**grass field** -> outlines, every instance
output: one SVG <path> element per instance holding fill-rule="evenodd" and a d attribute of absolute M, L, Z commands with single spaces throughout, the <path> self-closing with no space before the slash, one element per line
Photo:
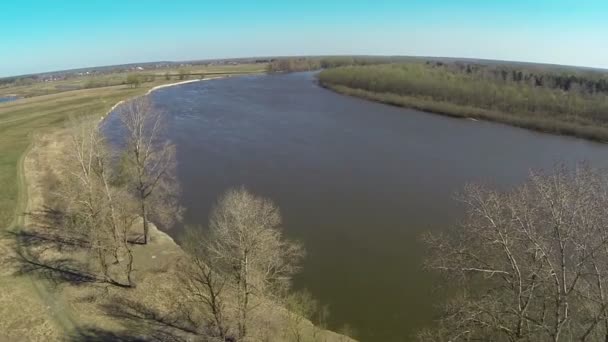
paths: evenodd
<path fill-rule="evenodd" d="M 0 261 L 3 266 L 0 276 L 0 286 L 2 290 L 0 315 L 1 327 L 0 340 L 56 341 L 61 339 L 61 332 L 71 324 L 61 315 L 52 314 L 59 302 L 50 295 L 45 284 L 31 277 L 17 276 L 12 265 L 16 257 L 15 252 L 19 248 L 10 232 L 19 230 L 25 220 L 22 214 L 26 209 L 27 196 L 25 180 L 23 174 L 23 159 L 31 144 L 34 135 L 56 129 L 62 126 L 70 116 L 79 117 L 87 115 L 100 116 L 106 112 L 118 101 L 146 92 L 150 87 L 130 88 L 122 86 L 73 91 L 24 99 L 0 104 L 0 228 L 8 228 L 1 232 L 0 247 L 2 254 Z"/>
<path fill-rule="evenodd" d="M 111 108 L 116 102 L 136 95 L 145 93 L 149 87 L 131 88 L 124 86 L 118 86 L 97 89 L 81 90 L 36 97 L 0 104 L 0 227 L 5 227 L 10 224 L 14 216 L 19 197 L 19 190 L 17 178 L 18 174 L 19 161 L 31 142 L 32 134 L 38 131 L 61 126 L 71 116 L 76 117 L 88 115 L 101 116 Z"/>
<path fill-rule="evenodd" d="M 8 227 L 14 219 L 20 201 L 18 176 L 19 162 L 31 142 L 32 135 L 39 131 L 62 127 L 70 117 L 90 116 L 101 117 L 117 102 L 145 93 L 150 89 L 158 85 L 177 82 L 175 78 L 156 77 L 155 82 L 146 82 L 135 88 L 124 85 L 120 85 L 87 89 L 67 90 L 82 87 L 89 81 L 96 78 L 89 76 L 62 81 L 37 83 L 29 86 L 11 87 L 0 88 L 0 94 L 14 94 L 28 98 L 16 101 L 0 103 L 0 227 Z M 217 73 L 231 74 L 261 72 L 265 71 L 265 65 L 257 64 L 205 66 L 187 68 L 186 71 L 192 73 L 200 72 Z M 127 73 L 105 75 L 106 80 L 121 82 L 126 78 Z M 154 70 L 159 75 L 164 75 L 165 72 L 178 73 L 178 69 Z"/>
<path fill-rule="evenodd" d="M 46 95 L 62 92 L 78 90 L 89 88 L 99 88 L 124 84 L 128 74 L 137 74 L 143 76 L 154 76 L 156 82 L 177 82 L 180 71 L 189 74 L 211 74 L 215 75 L 223 73 L 231 74 L 265 72 L 266 68 L 266 64 L 238 64 L 236 65 L 227 65 L 189 66 L 154 69 L 132 72 L 119 72 L 94 76 L 86 75 L 73 77 L 66 80 L 61 80 L 50 82 L 40 82 L 29 85 L 13 86 L 0 86 L 0 96 L 12 95 L 16 95 L 20 97 L 30 97 Z M 168 80 L 164 79 L 167 73 L 173 76 Z M 201 77 L 197 75 L 189 77 L 193 79 Z"/>

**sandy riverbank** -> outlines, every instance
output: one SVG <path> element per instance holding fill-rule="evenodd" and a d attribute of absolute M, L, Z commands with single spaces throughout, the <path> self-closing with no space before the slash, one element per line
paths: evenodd
<path fill-rule="evenodd" d="M 165 84 L 163 84 L 153 87 L 146 92 L 143 96 L 146 96 L 157 90 L 164 88 L 176 86 L 191 83 L 197 82 L 208 81 L 218 79 L 225 78 L 225 76 L 218 76 L 216 77 L 212 77 L 203 79 L 189 80 Z M 119 106 L 123 103 L 129 100 L 122 100 L 113 105 L 108 112 L 107 111 L 103 117 L 102 115 L 101 122 Z"/>

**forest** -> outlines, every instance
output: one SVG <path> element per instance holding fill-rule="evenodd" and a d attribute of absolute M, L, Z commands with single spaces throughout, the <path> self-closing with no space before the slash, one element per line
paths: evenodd
<path fill-rule="evenodd" d="M 553 133 L 572 135 L 599 140 L 608 139 L 608 87 L 608 73 L 592 70 L 510 64 L 487 64 L 452 61 L 453 62 L 429 61 L 424 62 L 388 63 L 367 65 L 359 64 L 327 68 L 318 75 L 320 84 L 339 92 L 381 102 L 454 116 L 492 120 Z"/>
<path fill-rule="evenodd" d="M 326 57 L 299 57 L 277 58 L 270 60 L 267 67 L 267 71 L 270 73 L 293 72 L 308 71 L 346 66 L 363 65 L 373 65 L 412 60 L 412 57 L 367 56 L 328 56 Z"/>

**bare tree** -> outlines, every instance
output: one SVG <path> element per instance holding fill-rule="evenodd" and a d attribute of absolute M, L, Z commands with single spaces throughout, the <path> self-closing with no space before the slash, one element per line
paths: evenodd
<path fill-rule="evenodd" d="M 143 243 L 147 244 L 149 237 L 149 220 L 153 219 L 157 225 L 168 227 L 181 218 L 181 210 L 178 204 L 177 197 L 180 188 L 174 177 L 176 163 L 175 158 L 175 147 L 165 137 L 165 123 L 160 112 L 154 109 L 148 97 L 139 97 L 124 104 L 121 108 L 120 116 L 123 124 L 126 129 L 126 158 L 125 169 L 134 194 L 139 204 L 143 231 Z"/>
<path fill-rule="evenodd" d="M 126 80 L 126 84 L 127 84 L 134 88 L 139 87 L 142 81 L 140 75 L 136 74 L 128 74 Z"/>
<path fill-rule="evenodd" d="M 601 340 L 608 341 L 608 303 L 606 296 L 608 269 L 608 218 L 604 210 L 608 207 L 608 183 L 606 174 L 587 167 L 580 167 L 571 172 L 563 167 L 550 174 L 533 173 L 526 184 L 504 194 L 477 186 L 468 186 L 462 199 L 468 209 L 464 224 L 448 234 L 428 235 L 426 239 L 432 251 L 429 267 L 443 272 L 454 281 L 459 281 L 461 292 L 446 308 L 446 314 L 439 329 L 421 334 L 422 340 L 562 341 L 566 340 L 593 341 Z"/>
<path fill-rule="evenodd" d="M 64 179 L 61 193 L 67 205 L 67 213 L 71 218 L 70 228 L 87 237 L 105 280 L 116 285 L 127 286 L 133 286 L 131 276 L 133 259 L 130 247 L 127 242 L 127 236 L 131 225 L 136 217 L 129 204 L 132 200 L 123 190 L 110 185 L 111 170 L 109 153 L 103 137 L 94 122 L 74 122 L 71 128 L 71 145 L 63 164 L 64 170 Z M 117 280 L 113 271 L 116 267 L 124 267 L 123 273 L 126 281 Z M 110 263 L 109 258 L 115 259 Z"/>
<path fill-rule="evenodd" d="M 208 260 L 218 272 L 224 275 L 236 293 L 238 317 L 237 331 L 239 339 L 243 339 L 247 334 L 249 313 L 255 306 L 251 301 L 253 296 L 260 298 L 271 298 L 283 292 L 289 285 L 292 275 L 299 269 L 298 265 L 304 251 L 300 245 L 284 239 L 280 228 L 281 216 L 278 208 L 272 201 L 252 194 L 243 188 L 228 190 L 219 200 L 211 215 L 207 248 Z"/>
<path fill-rule="evenodd" d="M 188 78 L 188 71 L 184 69 L 180 69 L 178 72 L 179 76 L 178 75 L 179 79 L 179 80 L 183 80 Z"/>
<path fill-rule="evenodd" d="M 223 342 L 228 335 L 230 326 L 227 314 L 225 295 L 227 282 L 226 277 L 211 268 L 210 263 L 211 258 L 208 252 L 208 245 L 203 234 L 201 229 L 188 228 L 181 244 L 188 254 L 187 262 L 180 266 L 181 271 L 180 273 L 186 294 L 190 301 L 196 303 L 202 303 L 211 314 L 213 330 L 211 335 L 221 338 Z"/>
<path fill-rule="evenodd" d="M 323 324 L 323 319 L 326 318 L 327 311 L 327 307 L 321 307 L 318 302 L 309 291 L 304 290 L 292 293 L 288 295 L 285 301 L 286 307 L 288 311 L 287 314 L 286 328 L 287 332 L 286 340 L 298 342 L 309 340 L 318 341 L 320 336 L 317 336 L 318 328 L 313 325 L 306 331 L 304 321 L 309 320 L 318 319 L 320 324 Z"/>

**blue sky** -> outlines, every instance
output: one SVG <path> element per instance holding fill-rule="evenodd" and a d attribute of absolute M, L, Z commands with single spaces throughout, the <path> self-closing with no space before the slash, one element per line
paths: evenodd
<path fill-rule="evenodd" d="M 213 58 L 282 55 L 359 54 L 470 57 L 551 63 L 608 68 L 608 0 L 431 0 L 319 1 L 315 0 L 247 1 L 193 1 L 179 0 L 157 1 L 115 0 L 46 1 L 9 0 L 0 2 L 0 77 L 21 74 L 81 67 L 163 60 L 185 60 Z"/>

